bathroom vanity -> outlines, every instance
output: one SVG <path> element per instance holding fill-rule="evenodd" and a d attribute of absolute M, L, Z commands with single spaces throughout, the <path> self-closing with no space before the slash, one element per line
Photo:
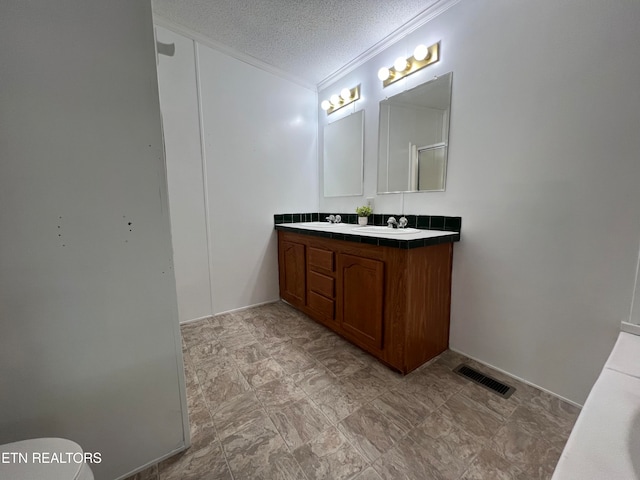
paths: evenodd
<path fill-rule="evenodd" d="M 350 224 L 326 226 L 319 221 L 275 225 L 278 232 L 279 282 L 281 298 L 310 317 L 376 357 L 389 366 L 403 373 L 408 373 L 448 348 L 452 257 L 454 242 L 460 239 L 460 232 L 412 229 L 413 233 L 395 232 L 385 227 L 363 228 Z"/>

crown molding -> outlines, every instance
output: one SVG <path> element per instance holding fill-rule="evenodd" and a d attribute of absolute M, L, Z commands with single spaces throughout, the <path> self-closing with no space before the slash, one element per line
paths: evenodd
<path fill-rule="evenodd" d="M 229 56 L 298 85 L 317 93 L 316 86 L 298 77 L 271 65 L 254 57 L 234 49 L 224 44 L 217 42 L 190 28 L 173 21 L 167 19 L 154 13 L 153 18 L 154 25 L 162 27 L 184 36 L 203 45 L 218 51 Z"/>
<path fill-rule="evenodd" d="M 462 0 L 438 0 L 424 11 L 377 43 L 348 63 L 318 83 L 317 90 L 321 91 L 352 71 L 359 67 L 375 56 L 435 18 Z"/>

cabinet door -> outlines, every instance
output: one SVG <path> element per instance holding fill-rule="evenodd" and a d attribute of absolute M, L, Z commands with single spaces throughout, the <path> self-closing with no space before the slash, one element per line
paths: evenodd
<path fill-rule="evenodd" d="M 339 254 L 337 260 L 337 318 L 344 332 L 349 334 L 356 340 L 376 348 L 382 348 L 383 322 L 384 266 L 382 261 L 346 254 Z"/>
<path fill-rule="evenodd" d="M 279 261 L 280 267 L 279 272 L 280 294 L 283 299 L 296 306 L 305 306 L 306 278 L 305 253 L 305 245 L 284 240 L 279 243 Z"/>

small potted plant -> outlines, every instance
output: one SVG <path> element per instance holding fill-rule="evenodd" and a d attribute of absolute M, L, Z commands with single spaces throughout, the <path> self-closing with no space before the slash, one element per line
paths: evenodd
<path fill-rule="evenodd" d="M 356 212 L 359 218 L 358 219 L 358 224 L 361 225 L 367 225 L 368 223 L 368 216 L 370 216 L 373 212 L 372 208 L 368 205 L 364 205 L 366 206 L 361 206 L 356 208 Z"/>

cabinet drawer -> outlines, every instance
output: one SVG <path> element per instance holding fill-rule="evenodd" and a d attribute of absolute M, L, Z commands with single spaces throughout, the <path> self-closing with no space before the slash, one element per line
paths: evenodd
<path fill-rule="evenodd" d="M 334 272 L 334 254 L 332 251 L 309 247 L 308 250 L 308 262 L 309 266 L 325 270 L 330 272 Z"/>
<path fill-rule="evenodd" d="M 329 319 L 334 319 L 334 301 L 327 298 L 317 293 L 310 291 L 307 298 L 308 307 L 312 309 L 318 313 L 323 317 Z"/>
<path fill-rule="evenodd" d="M 330 298 L 334 298 L 334 279 L 330 277 L 313 271 L 309 271 L 308 279 L 308 283 L 310 290 L 319 293 L 324 296 Z"/>

